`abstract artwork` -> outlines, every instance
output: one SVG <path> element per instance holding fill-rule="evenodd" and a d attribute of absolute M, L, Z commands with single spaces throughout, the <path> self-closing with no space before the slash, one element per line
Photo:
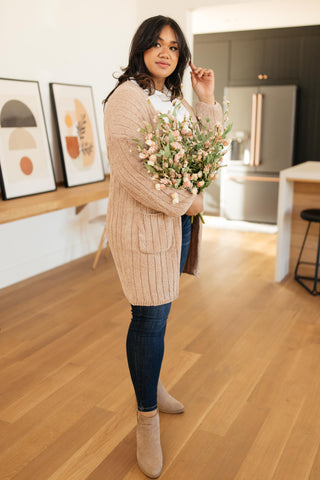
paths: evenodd
<path fill-rule="evenodd" d="M 65 184 L 68 187 L 90 183 L 104 180 L 105 177 L 97 129 L 92 90 L 90 86 L 71 85 L 56 83 L 50 83 L 50 89 L 51 97 L 54 110 Z"/>
<path fill-rule="evenodd" d="M 6 200 L 56 190 L 56 186 L 46 128 L 39 86 L 38 81 L 30 81 L 0 78 L 0 181 L 3 199 Z"/>

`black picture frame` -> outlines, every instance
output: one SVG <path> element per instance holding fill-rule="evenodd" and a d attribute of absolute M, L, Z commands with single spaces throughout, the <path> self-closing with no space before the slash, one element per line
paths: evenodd
<path fill-rule="evenodd" d="M 87 85 L 82 85 L 59 83 L 53 82 L 49 84 L 50 90 L 50 94 L 54 115 L 57 136 L 58 141 L 65 187 L 71 187 L 102 181 L 105 179 L 105 175 L 99 139 L 92 87 Z"/>
<path fill-rule="evenodd" d="M 53 191 L 57 189 L 54 173 L 52 160 L 40 89 L 38 81 L 6 78 L 0 78 L 0 183 L 3 201 Z"/>

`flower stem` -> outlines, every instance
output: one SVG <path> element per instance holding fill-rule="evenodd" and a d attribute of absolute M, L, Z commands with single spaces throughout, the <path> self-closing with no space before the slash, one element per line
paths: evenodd
<path fill-rule="evenodd" d="M 200 218 L 203 224 L 205 224 L 204 218 L 203 217 L 201 213 L 198 213 L 198 215 Z M 191 216 L 191 224 L 193 224 L 194 216 Z"/>
<path fill-rule="evenodd" d="M 205 224 L 205 222 L 203 217 L 201 213 L 198 214 L 203 224 Z"/>

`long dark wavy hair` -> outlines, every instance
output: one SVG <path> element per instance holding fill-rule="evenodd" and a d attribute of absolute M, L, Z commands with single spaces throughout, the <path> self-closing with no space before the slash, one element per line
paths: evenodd
<path fill-rule="evenodd" d="M 155 84 L 144 62 L 144 52 L 154 46 L 157 42 L 159 38 L 161 30 L 166 26 L 170 26 L 174 32 L 178 43 L 179 55 L 178 63 L 173 73 L 165 79 L 165 85 L 171 92 L 171 99 L 182 97 L 181 83 L 184 71 L 191 58 L 191 54 L 182 30 L 175 20 L 169 17 L 158 15 L 147 19 L 139 26 L 132 40 L 130 50 L 128 67 L 122 68 L 123 73 L 117 78 L 118 81 L 115 87 L 104 100 L 102 104 L 105 104 L 114 91 L 123 83 L 129 79 L 134 79 L 142 89 L 148 89 L 150 95 L 155 92 Z"/>

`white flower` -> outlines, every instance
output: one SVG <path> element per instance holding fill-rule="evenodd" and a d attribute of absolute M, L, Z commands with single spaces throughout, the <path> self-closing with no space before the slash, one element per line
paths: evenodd
<path fill-rule="evenodd" d="M 174 204 L 175 204 L 179 203 L 179 199 L 178 192 L 177 194 L 176 192 L 172 194 L 173 201 L 171 202 Z"/>

